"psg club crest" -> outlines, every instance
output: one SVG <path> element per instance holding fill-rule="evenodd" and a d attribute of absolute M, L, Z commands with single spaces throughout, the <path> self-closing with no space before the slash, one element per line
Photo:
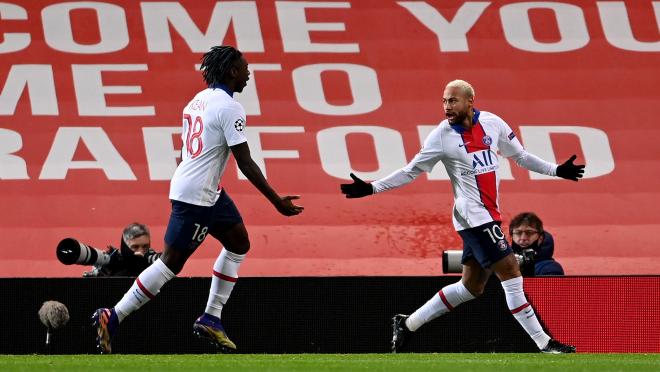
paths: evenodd
<path fill-rule="evenodd" d="M 484 144 L 484 145 L 489 146 L 492 144 L 492 138 L 490 136 L 486 135 L 483 136 L 482 140 Z"/>
<path fill-rule="evenodd" d="M 236 120 L 234 124 L 236 130 L 240 132 L 241 130 L 242 132 L 245 126 L 244 124 L 245 122 L 245 120 L 241 118 L 240 118 Z"/>

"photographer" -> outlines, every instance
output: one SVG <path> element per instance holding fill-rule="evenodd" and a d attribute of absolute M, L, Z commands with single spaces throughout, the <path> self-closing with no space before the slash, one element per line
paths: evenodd
<path fill-rule="evenodd" d="M 76 264 L 95 266 L 92 270 L 83 273 L 83 277 L 122 276 L 136 276 L 160 257 L 161 253 L 154 251 L 151 247 L 151 240 L 149 230 L 145 225 L 138 223 L 131 223 L 123 230 L 119 249 L 109 245 L 105 251 L 94 248 L 71 238 L 65 238 L 57 245 L 56 252 L 58 260 L 66 265 Z"/>
<path fill-rule="evenodd" d="M 509 227 L 509 231 L 512 241 L 512 248 L 518 257 L 523 276 L 564 275 L 564 271 L 561 265 L 553 259 L 554 247 L 554 241 L 552 235 L 543 229 L 543 224 L 540 218 L 535 214 L 531 212 L 526 212 L 516 215 L 512 220 Z"/>

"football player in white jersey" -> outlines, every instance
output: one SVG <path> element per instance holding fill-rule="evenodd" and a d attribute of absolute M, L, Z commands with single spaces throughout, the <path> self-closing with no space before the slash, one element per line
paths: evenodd
<path fill-rule="evenodd" d="M 233 93 L 242 91 L 249 79 L 248 63 L 240 51 L 230 46 L 215 46 L 203 56 L 201 67 L 203 77 L 208 87 L 200 92 L 185 106 L 182 117 L 183 131 L 182 161 L 178 166 L 171 181 L 170 194 L 172 209 L 165 237 L 165 245 L 161 258 L 140 274 L 130 289 L 113 308 L 100 308 L 94 313 L 93 318 L 97 334 L 97 346 L 102 353 L 111 353 L 111 339 L 123 319 L 156 296 L 163 285 L 179 273 L 190 256 L 209 234 L 224 246 L 213 267 L 212 283 L 205 312 L 192 325 L 195 334 L 212 342 L 222 351 L 233 351 L 237 347 L 228 337 L 221 323 L 221 312 L 231 293 L 238 276 L 239 267 L 250 247 L 248 233 L 238 210 L 224 188 L 219 185 L 230 154 L 234 155 L 239 168 L 248 179 L 273 205 L 283 216 L 293 216 L 301 213 L 304 208 L 292 202 L 300 196 L 280 196 L 269 184 L 251 157 L 244 131 L 246 126 L 246 116 L 242 105 L 233 99 Z"/>
<path fill-rule="evenodd" d="M 498 202 L 498 190 L 499 182 L 497 149 L 503 157 L 512 158 L 519 166 L 540 173 L 577 181 L 583 174 L 584 165 L 574 165 L 575 155 L 561 165 L 549 163 L 525 151 L 508 124 L 496 115 L 474 108 L 474 90 L 470 84 L 459 79 L 449 83 L 444 91 L 443 102 L 446 118 L 427 137 L 421 150 L 408 165 L 369 185 L 351 173 L 354 183 L 341 185 L 341 191 L 348 198 L 357 198 L 390 190 L 410 183 L 422 172 L 430 172 L 436 163 L 443 162 L 451 181 L 454 195 L 453 224 L 463 241 L 463 272 L 461 280 L 445 287 L 411 315 L 398 314 L 393 319 L 392 352 L 400 351 L 406 338 L 424 324 L 450 311 L 457 306 L 482 294 L 490 276 L 494 272 L 500 280 L 505 293 L 507 305 L 515 318 L 535 342 L 540 351 L 550 353 L 575 353 L 575 348 L 552 339 L 545 333 L 524 294 L 522 276 L 516 259 L 501 229 L 501 219 Z"/>

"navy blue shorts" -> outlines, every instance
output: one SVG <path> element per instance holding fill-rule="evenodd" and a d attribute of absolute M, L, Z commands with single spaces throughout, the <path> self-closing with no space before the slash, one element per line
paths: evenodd
<path fill-rule="evenodd" d="M 463 241 L 463 253 L 461 263 L 465 264 L 468 260 L 473 258 L 479 263 L 482 268 L 488 268 L 496 262 L 510 254 L 512 250 L 501 229 L 501 222 L 495 221 L 476 227 L 464 230 L 458 231 Z"/>
<path fill-rule="evenodd" d="M 194 205 L 179 201 L 171 200 L 172 206 L 171 214 L 165 235 L 165 243 L 175 249 L 195 250 L 204 240 L 208 234 L 209 230 L 213 231 L 220 225 L 227 225 L 229 226 L 244 222 L 235 204 L 223 189 L 215 205 L 209 207 Z"/>

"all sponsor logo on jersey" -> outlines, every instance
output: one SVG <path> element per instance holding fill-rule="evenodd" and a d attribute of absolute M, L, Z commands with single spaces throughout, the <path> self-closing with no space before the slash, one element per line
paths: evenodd
<path fill-rule="evenodd" d="M 245 120 L 241 118 L 240 118 L 236 120 L 234 124 L 236 130 L 239 131 L 243 131 L 243 130 L 245 126 Z"/>
<path fill-rule="evenodd" d="M 496 160 L 496 155 L 494 155 L 492 151 L 488 150 L 485 150 L 473 153 L 472 154 L 472 170 L 462 170 L 460 175 L 467 176 L 486 173 L 494 171 L 498 169 L 498 164 Z"/>

